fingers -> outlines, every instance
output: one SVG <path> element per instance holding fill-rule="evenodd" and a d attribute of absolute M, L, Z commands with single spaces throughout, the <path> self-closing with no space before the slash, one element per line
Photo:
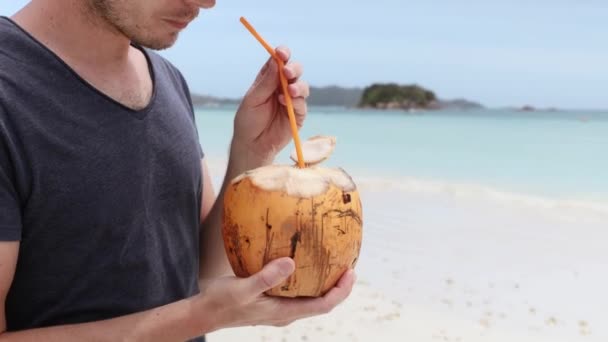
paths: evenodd
<path fill-rule="evenodd" d="M 291 56 L 291 53 L 288 47 L 283 46 L 279 46 L 281 47 L 276 48 L 276 52 L 279 58 L 285 63 L 285 67 L 283 71 L 288 80 L 292 81 L 292 83 L 296 81 L 303 73 L 303 69 L 301 64 L 297 62 L 288 63 Z"/>
<path fill-rule="evenodd" d="M 341 278 L 335 287 L 330 290 L 325 296 L 312 299 L 294 300 L 296 301 L 285 302 L 286 308 L 285 318 L 299 319 L 328 313 L 345 300 L 350 294 L 355 283 L 356 277 L 353 271 L 349 269 Z"/>
<path fill-rule="evenodd" d="M 284 282 L 293 272 L 295 269 L 295 262 L 290 258 L 282 258 L 271 261 L 261 271 L 243 280 L 243 284 L 237 291 L 236 295 L 240 297 L 244 300 L 254 298 L 262 294 L 268 290 L 277 286 Z"/>
<path fill-rule="evenodd" d="M 288 89 L 289 94 L 292 99 L 296 99 L 298 98 L 305 99 L 309 97 L 310 93 L 310 89 L 307 83 L 303 81 L 299 81 L 297 82 L 289 85 L 287 89 Z M 284 95 L 282 92 L 279 97 L 280 102 L 285 105 L 285 100 Z"/>
<path fill-rule="evenodd" d="M 306 100 L 310 95 L 310 88 L 307 82 L 299 80 L 297 80 L 302 74 L 302 67 L 298 62 L 285 67 L 285 73 L 288 78 L 290 78 L 292 83 L 288 85 L 287 90 L 292 100 L 296 114 L 305 115 L 307 111 L 307 105 Z M 285 106 L 287 105 L 284 94 L 279 94 L 279 102 Z"/>
<path fill-rule="evenodd" d="M 295 82 L 298 78 L 302 76 L 303 72 L 303 68 L 301 64 L 297 62 L 293 62 L 288 64 L 284 67 L 283 71 L 287 79 L 291 81 L 291 83 Z"/>
<path fill-rule="evenodd" d="M 292 102 L 296 116 L 296 122 L 298 127 L 302 127 L 307 113 L 307 103 L 306 98 L 310 95 L 309 87 L 307 83 L 303 81 L 299 81 L 289 85 L 287 90 L 292 98 Z M 288 106 L 284 95 L 280 94 L 278 98 L 280 103 L 284 106 Z"/>
<path fill-rule="evenodd" d="M 322 301 L 320 305 L 322 310 L 321 312 L 328 312 L 336 306 L 345 300 L 350 294 L 356 280 L 356 277 L 353 270 L 348 270 L 341 278 L 336 287 L 332 288 L 325 296 L 321 298 Z"/>
<path fill-rule="evenodd" d="M 305 115 L 307 112 L 307 103 L 305 99 L 303 98 L 292 98 L 292 103 L 294 108 L 295 114 L 300 115 Z M 283 94 L 279 95 L 279 101 L 283 106 L 287 106 L 287 103 L 285 98 Z"/>
<path fill-rule="evenodd" d="M 267 296 L 263 293 L 272 288 L 278 286 L 294 271 L 295 265 L 291 258 L 281 258 L 273 261 L 266 265 L 261 271 L 246 279 L 238 278 L 230 279 L 225 284 L 217 283 L 217 291 L 220 295 L 215 300 L 207 301 L 224 310 L 216 310 L 220 313 L 224 312 L 224 318 L 228 323 L 222 326 L 266 325 L 285 326 L 297 320 L 328 313 L 341 303 L 350 295 L 356 278 L 352 270 L 346 271 L 336 285 L 325 296 L 316 298 L 284 298 Z M 206 291 L 208 297 L 213 295 L 212 291 Z M 205 312 L 209 312 L 208 307 Z"/>
<path fill-rule="evenodd" d="M 296 114 L 297 126 L 302 127 L 307 111 L 306 99 L 310 94 L 310 88 L 307 83 L 299 79 L 303 73 L 303 68 L 301 64 L 297 62 L 288 62 L 291 57 L 291 51 L 286 46 L 280 46 L 275 49 L 277 55 L 285 64 L 282 71 L 289 83 L 287 90 L 292 100 Z M 244 102 L 253 107 L 257 106 L 268 101 L 269 97 L 278 95 L 279 103 L 286 107 L 287 104 L 277 76 L 279 72 L 277 62 L 271 57 L 261 69 L 253 84 L 248 91 L 245 97 Z"/>
<path fill-rule="evenodd" d="M 310 88 L 308 84 L 304 81 L 298 81 L 298 82 L 290 84 L 288 87 L 288 91 L 292 98 L 302 97 L 303 98 L 308 98 L 310 94 Z"/>
<path fill-rule="evenodd" d="M 279 72 L 277 61 L 270 57 L 260 70 L 248 92 L 249 97 L 254 102 L 259 103 L 263 102 L 275 92 L 280 86 L 277 75 Z M 288 47 L 281 46 L 275 49 L 277 55 L 285 64 L 282 71 L 290 84 L 296 84 L 303 73 L 303 68 L 301 64 L 296 62 L 288 63 L 291 53 Z M 308 97 L 308 85 L 304 84 L 297 84 L 293 89 L 292 97 Z"/>
<path fill-rule="evenodd" d="M 280 46 L 276 48 L 275 51 L 278 57 L 285 62 L 287 62 L 291 56 L 291 52 L 289 48 L 285 46 Z"/>
<path fill-rule="evenodd" d="M 262 67 L 252 85 L 247 92 L 244 101 L 249 103 L 249 105 L 254 106 L 264 103 L 267 99 L 273 95 L 277 88 L 278 67 L 273 59 L 271 57 Z"/>

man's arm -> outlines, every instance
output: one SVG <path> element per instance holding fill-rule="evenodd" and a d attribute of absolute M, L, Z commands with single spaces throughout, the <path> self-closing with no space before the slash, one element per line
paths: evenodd
<path fill-rule="evenodd" d="M 6 332 L 6 322 L 4 309 L 6 301 L 6 297 L 10 288 L 15 272 L 19 247 L 20 246 L 19 242 L 0 242 L 0 303 L 1 307 L 0 314 L 0 333 Z"/>
<path fill-rule="evenodd" d="M 215 195 L 208 167 L 205 159 L 201 160 L 202 168 L 203 186 L 201 212 L 200 257 L 199 279 L 210 279 L 225 275 L 233 275 L 225 249 L 222 234 L 223 204 L 223 199 L 226 188 L 235 177 L 246 171 L 262 166 L 270 164 L 272 160 L 263 160 L 255 157 L 236 146 L 232 146 L 231 151 L 231 156 L 221 188 L 217 198 Z"/>
<path fill-rule="evenodd" d="M 289 82 L 287 89 L 291 98 L 295 116 L 295 123 L 299 128 L 303 124 L 307 111 L 306 99 L 310 93 L 307 83 L 299 79 L 303 71 L 302 66 L 298 63 L 288 62 L 291 54 L 285 46 L 275 49 L 276 57 L 282 59 L 284 63 L 277 63 L 274 57 L 270 57 L 260 71 L 254 82 L 243 99 L 235 115 L 233 136 L 231 143 L 228 166 L 223 183 L 216 200 L 212 192 L 207 192 L 212 187 L 204 159 L 202 168 L 204 180 L 203 213 L 209 212 L 202 224 L 200 247 L 200 279 L 208 279 L 232 273 L 225 251 L 221 230 L 223 211 L 223 200 L 225 189 L 235 177 L 246 171 L 271 164 L 275 157 L 292 139 L 291 121 L 287 109 L 287 104 L 279 78 L 279 64 L 287 63 L 283 67 L 283 71 Z"/>
<path fill-rule="evenodd" d="M 206 159 L 202 158 L 201 163 L 202 177 L 203 183 L 202 187 L 201 214 L 200 247 L 199 279 L 208 279 L 232 273 L 227 256 L 225 252 L 222 232 L 223 198 L 225 184 L 222 185 L 218 196 L 215 195 Z"/>
<path fill-rule="evenodd" d="M 25 341 L 60 341 L 64 342 L 77 341 L 184 341 L 204 334 L 210 325 L 205 320 L 209 319 L 196 314 L 202 312 L 199 308 L 202 304 L 199 297 L 193 297 L 150 310 L 113 319 L 81 324 L 66 325 L 12 332 L 7 332 L 5 309 L 6 297 L 14 277 L 19 247 L 19 242 L 0 242 L 0 310 L 0 342 Z"/>

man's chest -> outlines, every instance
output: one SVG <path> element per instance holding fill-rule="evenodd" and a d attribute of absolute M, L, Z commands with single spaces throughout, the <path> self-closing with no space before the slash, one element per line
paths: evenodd
<path fill-rule="evenodd" d="M 130 82 L 130 84 L 116 84 L 98 85 L 98 89 L 112 99 L 126 107 L 135 110 L 140 110 L 144 108 L 149 104 L 153 91 L 152 82 L 148 80 L 146 81 L 136 81 L 138 80 Z"/>
<path fill-rule="evenodd" d="M 137 69 L 133 69 L 125 72 L 116 74 L 116 76 L 109 76 L 103 75 L 82 73 L 82 78 L 94 88 L 95 90 L 126 107 L 133 110 L 140 110 L 145 108 L 149 103 L 152 97 L 153 91 L 153 81 L 148 73 Z"/>
<path fill-rule="evenodd" d="M 81 105 L 48 102 L 45 112 L 30 113 L 22 115 L 20 138 L 23 143 L 23 150 L 15 152 L 20 156 L 19 169 L 24 171 L 20 191 L 25 202 L 24 211 L 25 221 L 65 222 L 80 216 L 85 221 L 111 224 L 118 213 L 124 211 L 122 218 L 130 217 L 129 207 L 148 208 L 159 214 L 167 211 L 176 203 L 187 204 L 197 200 L 201 179 L 199 142 L 190 113 L 184 105 L 164 99 L 161 93 L 161 98 L 157 98 L 143 117 L 137 117 L 128 112 L 116 110 L 117 106 L 93 97 L 91 102 Z"/>
<path fill-rule="evenodd" d="M 98 92 L 132 110 L 140 110 L 146 107 L 149 103 L 152 97 L 154 84 L 151 73 L 150 65 L 145 56 L 138 50 L 131 48 L 130 58 L 122 63 L 116 63 L 102 67 L 93 62 L 84 64 L 77 61 L 72 61 L 68 58 L 64 56 L 65 61 L 74 72 L 85 82 Z"/>

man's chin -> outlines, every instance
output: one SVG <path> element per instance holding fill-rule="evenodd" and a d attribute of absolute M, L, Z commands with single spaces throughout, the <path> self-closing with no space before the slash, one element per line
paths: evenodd
<path fill-rule="evenodd" d="M 133 40 L 133 43 L 139 46 L 154 50 L 163 50 L 172 47 L 176 42 L 178 37 L 178 33 L 175 33 L 164 39 L 158 39 L 150 40 L 152 39 L 137 41 L 139 40 Z"/>

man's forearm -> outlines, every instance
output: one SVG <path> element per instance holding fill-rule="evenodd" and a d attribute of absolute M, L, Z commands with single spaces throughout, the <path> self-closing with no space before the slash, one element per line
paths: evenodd
<path fill-rule="evenodd" d="M 63 342 L 78 341 L 163 341 L 183 341 L 191 339 L 211 331 L 212 324 L 210 320 L 213 316 L 210 311 L 208 317 L 197 317 L 197 312 L 204 312 L 200 309 L 196 309 L 195 306 L 202 305 L 200 297 L 193 297 L 153 309 L 112 319 L 87 323 L 57 326 L 13 332 L 7 332 L 0 334 L 0 342 L 35 341 Z"/>
<path fill-rule="evenodd" d="M 208 216 L 202 224 L 201 235 L 200 279 L 208 279 L 232 273 L 230 265 L 225 251 L 222 233 L 223 205 L 223 200 L 225 191 L 230 184 L 231 180 L 246 171 L 262 166 L 270 164 L 273 160 L 258 157 L 248 153 L 246 149 L 237 147 L 233 145 L 231 149 L 229 161 L 224 180 L 219 193 Z"/>

